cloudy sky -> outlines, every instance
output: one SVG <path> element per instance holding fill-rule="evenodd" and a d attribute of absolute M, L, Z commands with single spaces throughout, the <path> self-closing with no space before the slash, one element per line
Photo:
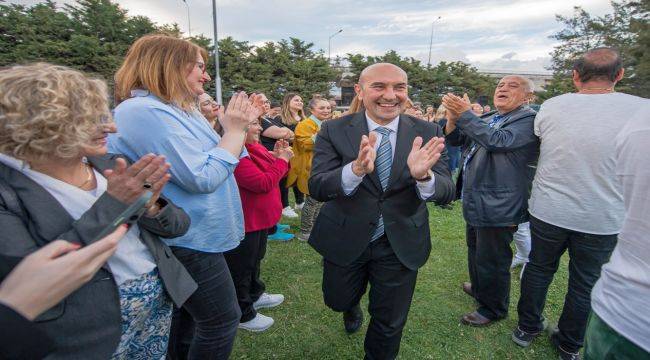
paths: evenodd
<path fill-rule="evenodd" d="M 229 36 L 255 44 L 296 37 L 313 43 L 327 55 L 328 37 L 340 29 L 344 31 L 332 39 L 332 56 L 353 53 L 380 55 L 392 49 L 404 56 L 411 56 L 427 62 L 431 32 L 433 23 L 433 41 L 431 62 L 459 60 L 471 63 L 480 69 L 545 72 L 550 60 L 549 54 L 555 42 L 550 36 L 562 28 L 555 18 L 555 14 L 570 15 L 574 6 L 581 6 L 592 15 L 602 15 L 612 11 L 608 0 L 438 0 L 434 1 L 412 0 L 217 0 L 219 37 Z M 132 15 L 145 15 L 160 24 L 177 22 L 183 31 L 188 29 L 187 9 L 182 0 L 117 0 Z M 202 33 L 212 38 L 211 0 L 187 0 L 190 10 L 191 30 L 193 34 Z M 15 3 L 34 4 L 33 0 L 11 1 Z"/>

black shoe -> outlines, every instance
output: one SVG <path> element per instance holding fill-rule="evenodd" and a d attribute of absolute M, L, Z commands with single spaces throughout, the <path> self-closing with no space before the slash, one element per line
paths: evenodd
<path fill-rule="evenodd" d="M 529 346 L 536 337 L 537 337 L 544 331 L 548 328 L 548 323 L 546 319 L 543 320 L 543 330 L 533 333 L 527 332 L 523 330 L 518 326 L 515 330 L 513 330 L 511 338 L 513 342 L 520 346 L 525 347 Z"/>
<path fill-rule="evenodd" d="M 580 360 L 581 358 L 579 352 L 570 352 L 563 349 L 558 338 L 559 330 L 557 330 L 552 333 L 550 338 L 551 342 L 558 352 L 559 354 L 559 359 L 562 360 Z"/>
<path fill-rule="evenodd" d="M 360 328 L 363 322 L 363 312 L 358 304 L 350 310 L 343 313 L 343 319 L 345 330 L 348 334 L 356 333 Z"/>

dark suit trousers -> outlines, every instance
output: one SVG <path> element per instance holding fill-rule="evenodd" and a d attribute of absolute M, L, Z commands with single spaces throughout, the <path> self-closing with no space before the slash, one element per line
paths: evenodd
<path fill-rule="evenodd" d="M 349 310 L 358 304 L 365 291 L 370 283 L 369 302 L 368 310 L 371 318 L 365 338 L 365 349 L 366 359 L 376 360 L 395 359 L 398 353 L 403 329 L 406 323 L 417 276 L 417 270 L 411 270 L 405 267 L 396 256 L 385 235 L 371 243 L 358 259 L 348 266 L 339 266 L 324 259 L 323 286 L 324 301 L 326 305 L 336 311 L 341 312 Z"/>
<path fill-rule="evenodd" d="M 466 227 L 466 238 L 468 249 L 468 263 L 470 279 L 472 284 L 472 289 L 475 298 L 479 304 L 477 311 L 482 315 L 492 320 L 500 319 L 506 317 L 508 312 L 510 285 L 510 266 L 513 254 L 510 245 L 517 227 L 472 227 L 469 223 Z"/>

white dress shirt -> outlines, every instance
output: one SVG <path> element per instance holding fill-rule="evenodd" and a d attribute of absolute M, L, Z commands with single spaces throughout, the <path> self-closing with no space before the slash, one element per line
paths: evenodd
<path fill-rule="evenodd" d="M 347 196 L 351 195 L 354 191 L 361 183 L 365 175 L 358 176 L 352 172 L 352 161 L 343 167 L 342 172 L 342 188 Z M 379 125 L 370 118 L 367 113 L 365 114 L 369 132 L 373 131 L 377 128 L 382 126 L 391 130 L 389 136 L 393 159 L 395 154 L 398 126 L 400 121 L 399 116 L 386 125 Z M 416 182 L 416 187 L 421 199 L 425 200 L 433 195 L 435 191 L 435 175 L 430 180 L 425 182 Z M 382 135 L 378 133 L 378 138 L 375 144 L 375 150 L 377 150 L 382 140 Z"/>

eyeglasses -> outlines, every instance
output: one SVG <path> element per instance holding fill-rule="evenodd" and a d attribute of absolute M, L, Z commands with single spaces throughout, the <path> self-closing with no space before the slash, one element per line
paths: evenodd
<path fill-rule="evenodd" d="M 196 66 L 203 72 L 201 73 L 205 73 L 206 71 L 206 64 L 202 62 L 196 62 Z"/>

